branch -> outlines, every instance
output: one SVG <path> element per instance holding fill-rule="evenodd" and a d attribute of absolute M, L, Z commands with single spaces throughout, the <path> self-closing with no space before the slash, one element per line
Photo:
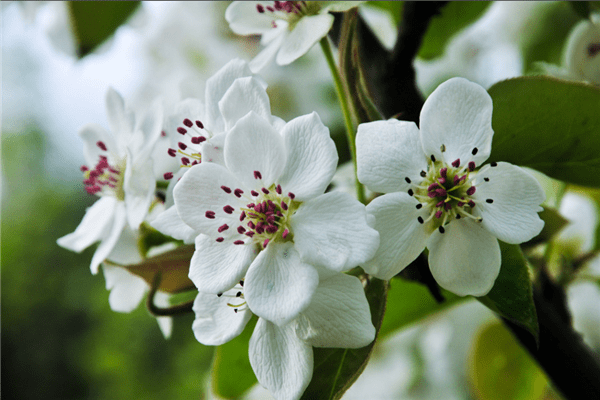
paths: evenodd
<path fill-rule="evenodd" d="M 162 279 L 162 274 L 159 272 L 154 275 L 153 283 L 151 287 L 147 297 L 146 304 L 148 310 L 152 315 L 156 317 L 167 316 L 172 316 L 190 313 L 193 312 L 193 301 L 188 302 L 180 304 L 167 308 L 161 308 L 155 305 L 154 298 L 159 287 Z"/>
<path fill-rule="evenodd" d="M 504 324 L 508 327 L 546 373 L 553 383 L 556 389 L 567 399 L 600 399 L 600 358 L 584 344 L 581 336 L 572 328 L 571 321 L 565 302 L 565 294 L 562 288 L 552 283 L 543 269 L 540 273 L 539 285 L 534 286 L 534 301 L 536 306 L 540 330 L 538 349 L 530 333 L 509 321 L 503 318 Z"/>
<path fill-rule="evenodd" d="M 391 53 L 386 50 L 364 22 L 360 19 L 357 27 L 361 45 L 361 57 L 365 73 L 365 77 L 377 108 L 382 111 L 386 119 L 396 115 L 400 119 L 418 123 L 420 111 L 424 101 L 416 85 L 413 61 L 417 54 L 430 21 L 435 16 L 439 14 L 440 10 L 447 2 L 405 2 L 404 9 L 395 46 Z"/>

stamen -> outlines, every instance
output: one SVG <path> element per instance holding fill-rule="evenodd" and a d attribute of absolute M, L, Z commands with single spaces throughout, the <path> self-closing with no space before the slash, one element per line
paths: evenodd
<path fill-rule="evenodd" d="M 224 186 L 221 186 L 221 189 L 228 194 L 230 194 L 232 192 L 230 188 L 226 186 L 222 185 Z"/>
<path fill-rule="evenodd" d="M 213 211 L 206 211 L 205 213 L 205 217 L 210 219 L 214 219 L 215 217 L 215 212 Z"/>
<path fill-rule="evenodd" d="M 172 157 L 176 157 L 176 150 L 171 148 L 169 148 L 168 151 L 168 155 L 170 155 Z"/>
<path fill-rule="evenodd" d="M 431 161 L 434 162 L 436 161 L 436 159 L 434 155 L 432 154 L 430 157 Z"/>
<path fill-rule="evenodd" d="M 424 206 L 422 205 L 424 204 L 420 203 L 416 205 L 416 209 L 420 209 Z"/>
<path fill-rule="evenodd" d="M 258 4 L 257 3 L 256 8 L 259 13 L 264 13 L 264 7 L 262 5 Z"/>
<path fill-rule="evenodd" d="M 493 199 L 486 199 L 486 203 L 491 204 L 493 203 Z"/>
<path fill-rule="evenodd" d="M 195 122 L 197 126 L 201 129 L 204 129 L 204 126 L 201 121 L 197 120 Z"/>
<path fill-rule="evenodd" d="M 405 181 L 409 184 L 411 183 L 411 179 L 410 181 L 409 177 L 405 177 Z"/>
<path fill-rule="evenodd" d="M 178 127 L 177 130 L 177 132 L 183 135 L 184 135 L 188 132 L 187 131 L 186 129 L 182 127 Z"/>
<path fill-rule="evenodd" d="M 183 120 L 183 124 L 189 128 L 191 128 L 193 125 L 192 121 L 189 119 L 187 118 Z"/>
<path fill-rule="evenodd" d="M 234 195 L 239 198 L 241 198 L 241 195 L 244 193 L 242 189 L 237 188 L 237 189 L 234 190 Z"/>
<path fill-rule="evenodd" d="M 425 178 L 427 174 L 426 171 L 423 170 L 420 172 L 420 176 L 424 178 Z"/>
<path fill-rule="evenodd" d="M 180 142 L 179 141 L 178 146 L 181 150 L 186 150 L 187 146 L 188 145 L 183 144 L 185 143 Z"/>
<path fill-rule="evenodd" d="M 424 222 L 423 218 L 422 218 L 420 215 L 417 219 L 420 224 L 423 224 Z"/>
<path fill-rule="evenodd" d="M 452 166 L 456 168 L 458 168 L 460 165 L 460 159 L 456 159 L 456 160 L 452 162 Z"/>
<path fill-rule="evenodd" d="M 445 234 L 445 228 L 442 226 L 439 227 L 439 232 L 443 234 L 444 232 Z"/>
<path fill-rule="evenodd" d="M 285 228 L 282 234 L 282 238 L 285 239 L 289 233 L 289 230 L 286 228 Z"/>
<path fill-rule="evenodd" d="M 244 212 L 243 210 L 239 218 L 240 222 L 244 220 L 246 216 L 245 210 Z"/>
<path fill-rule="evenodd" d="M 232 214 L 234 212 L 234 208 L 232 207 L 233 206 L 227 205 L 223 207 L 224 212 L 226 212 L 228 214 Z"/>
<path fill-rule="evenodd" d="M 237 240 L 233 242 L 235 246 L 236 245 L 243 245 L 245 242 L 242 240 Z"/>
<path fill-rule="evenodd" d="M 478 152 L 478 148 L 474 147 L 476 148 L 473 148 L 472 153 L 472 155 L 476 155 Z"/>
<path fill-rule="evenodd" d="M 104 142 L 100 141 L 99 140 L 96 144 L 101 150 L 106 151 L 107 151 L 107 148 Z"/>
<path fill-rule="evenodd" d="M 476 187 L 474 186 L 472 186 L 466 191 L 467 195 L 471 196 L 472 195 L 476 192 Z"/>
<path fill-rule="evenodd" d="M 288 192 L 288 196 L 292 201 L 295 197 L 295 194 L 291 192 Z"/>
<path fill-rule="evenodd" d="M 261 189 L 264 194 L 268 194 L 270 193 L 269 190 L 263 187 L 262 189 Z"/>
<path fill-rule="evenodd" d="M 468 168 L 470 172 L 474 171 L 476 167 L 476 166 L 475 162 L 471 161 L 468 164 Z"/>
<path fill-rule="evenodd" d="M 238 226 L 237 230 L 239 234 L 244 234 L 246 231 L 246 229 L 242 226 Z"/>
<path fill-rule="evenodd" d="M 275 189 L 276 189 L 276 192 L 280 195 L 282 194 L 282 190 L 281 185 L 278 184 Z"/>
<path fill-rule="evenodd" d="M 413 197 L 414 193 L 412 189 L 410 189 L 409 188 L 408 193 L 411 197 L 412 195 Z"/>
<path fill-rule="evenodd" d="M 221 233 L 226 230 L 230 228 L 229 227 L 227 224 L 224 224 L 218 228 L 218 232 Z"/>
<path fill-rule="evenodd" d="M 484 177 L 484 181 L 487 182 L 489 182 L 490 179 L 488 177 Z"/>
<path fill-rule="evenodd" d="M 257 179 L 262 179 L 262 176 L 260 172 L 258 171 L 254 171 L 254 178 Z"/>
<path fill-rule="evenodd" d="M 259 193 L 253 190 L 251 190 L 251 195 L 255 197 L 260 195 L 259 194 Z"/>
<path fill-rule="evenodd" d="M 263 248 L 267 248 L 266 247 L 269 242 L 269 239 L 265 239 L 265 241 L 263 243 Z"/>
<path fill-rule="evenodd" d="M 491 163 L 490 164 L 491 167 L 496 167 L 497 165 L 497 163 L 495 162 L 493 162 Z"/>
<path fill-rule="evenodd" d="M 219 237 L 215 240 L 218 242 L 219 242 L 219 243 L 224 241 L 224 238 L 223 237 Z"/>
<path fill-rule="evenodd" d="M 169 180 L 173 178 L 173 173 L 169 172 L 168 172 L 163 175 L 163 176 L 165 180 Z"/>

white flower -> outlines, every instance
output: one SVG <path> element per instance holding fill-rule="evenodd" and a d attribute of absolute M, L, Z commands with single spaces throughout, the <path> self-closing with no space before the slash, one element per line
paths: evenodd
<path fill-rule="evenodd" d="M 334 274 L 320 282 L 309 306 L 293 320 L 281 327 L 260 317 L 250 340 L 249 349 L 250 362 L 260 384 L 270 391 L 276 399 L 299 399 L 311 380 L 313 371 L 313 347 L 360 348 L 372 342 L 375 335 L 375 329 L 371 321 L 369 306 L 360 281 L 355 277 L 343 274 Z M 199 293 L 193 305 L 196 317 L 192 328 L 198 341 L 206 345 L 222 345 L 240 334 L 253 314 L 245 299 L 244 280 L 235 287 L 219 295 Z"/>
<path fill-rule="evenodd" d="M 539 63 L 549 74 L 560 78 L 584 81 L 600 86 L 600 14 L 593 14 L 590 18 L 582 21 L 574 27 L 568 39 L 563 56 L 563 67 L 559 67 L 551 64 Z"/>
<path fill-rule="evenodd" d="M 335 172 L 338 157 L 334 143 L 316 113 L 299 117 L 286 124 L 279 133 L 269 122 L 252 111 L 238 122 L 225 138 L 225 166 L 213 163 L 203 163 L 190 168 L 174 189 L 175 204 L 180 218 L 193 229 L 203 233 L 195 239 L 196 250 L 190 264 L 190 278 L 201 292 L 218 293 L 229 289 L 245 276 L 246 301 L 254 313 L 282 327 L 307 307 L 319 281 L 319 276 L 350 269 L 370 259 L 374 254 L 379 242 L 378 233 L 368 226 L 365 207 L 349 195 L 337 192 L 323 194 Z"/>
<path fill-rule="evenodd" d="M 262 35 L 261 44 L 268 46 L 263 50 L 251 61 L 250 66 L 253 71 L 259 71 L 275 57 L 278 65 L 287 65 L 308 52 L 314 44 L 327 35 L 335 19 L 329 12 L 342 12 L 357 6 L 360 2 L 350 1 L 235 1 L 227 8 L 225 17 L 234 32 L 241 35 Z"/>
<path fill-rule="evenodd" d="M 167 191 L 166 206 L 172 206 L 151 222 L 152 226 L 161 232 L 188 243 L 193 243 L 199 233 L 183 222 L 173 204 L 173 189 L 179 180 L 189 168 L 202 162 L 224 163 L 223 151 L 226 134 L 241 117 L 252 111 L 258 114 L 275 126 L 283 126 L 286 122 L 271 115 L 269 98 L 266 92 L 266 85 L 261 78 L 252 74 L 247 63 L 239 59 L 233 59 L 206 81 L 205 103 L 193 98 L 184 100 L 176 105 L 173 115 L 166 118 L 166 134 L 175 136 L 173 148 L 168 148 L 168 153 L 171 157 L 178 158 L 182 168 L 176 173 L 166 172 L 164 178 L 172 180 Z"/>
<path fill-rule="evenodd" d="M 382 279 L 389 279 L 403 269 L 421 253 L 426 246 L 429 250 L 429 263 L 433 276 L 442 287 L 460 295 L 485 295 L 492 287 L 499 272 L 501 261 L 498 239 L 507 243 L 516 244 L 529 240 L 540 232 L 544 224 L 538 215 L 545 195 L 539 183 L 523 169 L 508 163 L 492 163 L 476 170 L 490 155 L 493 132 L 491 125 L 492 111 L 492 100 L 483 88 L 462 78 L 453 78 L 440 85 L 425 102 L 420 117 L 420 129 L 412 122 L 392 120 L 361 124 L 358 129 L 357 142 L 358 176 L 360 181 L 372 190 L 386 194 L 373 200 L 366 208 L 376 219 L 375 227 L 381 234 L 381 245 L 373 261 L 364 266 L 366 271 Z"/>
<path fill-rule="evenodd" d="M 153 161 L 150 156 L 160 135 L 162 122 L 162 110 L 156 106 L 149 111 L 146 116 L 135 123 L 134 115 L 125 109 L 124 101 L 118 93 L 112 88 L 108 90 L 106 101 L 108 118 L 112 136 L 99 125 L 91 124 L 85 126 L 78 132 L 84 141 L 84 153 L 87 165 L 81 167 L 85 178 L 84 183 L 88 193 L 100 196 L 100 200 L 87 210 L 82 222 L 75 231 L 57 240 L 58 245 L 73 251 L 80 252 L 95 242 L 101 241 L 91 261 L 91 272 L 96 274 L 100 264 L 111 252 L 119 240 L 127 222 L 131 229 L 136 230 L 146 217 L 153 199 L 156 183 L 153 172 Z"/>

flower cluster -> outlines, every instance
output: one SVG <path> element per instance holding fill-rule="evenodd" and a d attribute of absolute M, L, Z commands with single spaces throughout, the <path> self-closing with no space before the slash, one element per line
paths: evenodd
<path fill-rule="evenodd" d="M 90 267 L 95 274 L 102 263 L 112 308 L 119 311 L 132 311 L 148 290 L 161 306 L 168 307 L 168 294 L 156 292 L 161 279 L 174 271 L 152 264 L 153 280 L 140 273 L 140 265 L 147 267 L 155 254 L 178 248 L 194 249 L 189 264 L 189 278 L 198 292 L 192 307 L 196 317 L 192 327 L 197 340 L 206 345 L 221 345 L 238 336 L 254 315 L 258 320 L 249 345 L 250 362 L 259 382 L 278 399 L 299 399 L 313 377 L 313 347 L 361 348 L 370 344 L 376 335 L 363 285 L 370 275 L 385 280 L 391 279 L 427 249 L 430 271 L 440 286 L 460 295 L 484 296 L 492 289 L 501 265 L 500 241 L 517 245 L 538 235 L 544 224 L 538 215 L 545 197 L 538 181 L 521 168 L 504 162 L 484 163 L 491 156 L 493 101 L 483 88 L 462 78 L 449 79 L 433 92 L 422 107 L 419 129 L 415 123 L 393 119 L 360 124 L 356 137 L 357 177 L 373 193 L 382 193 L 366 206 L 346 192 L 329 190 L 339 161 L 336 146 L 316 111 L 287 122 L 273 115 L 264 80 L 254 73 L 275 57 L 280 65 L 297 59 L 327 34 L 334 20 L 328 11 L 343 11 L 355 6 L 357 2 L 233 2 L 225 14 L 235 33 L 262 34 L 267 47 L 250 64 L 235 58 L 207 80 L 203 101 L 192 97 L 173 105 L 164 119 L 158 104 L 139 120 L 125 108 L 123 99 L 112 89 L 107 94 L 107 108 L 112 135 L 94 124 L 80 130 L 87 164 L 81 168 L 87 193 L 101 198 L 87 212 L 76 231 L 57 240 L 59 245 L 77 252 L 100 241 Z M 162 238 L 161 246 L 145 246 L 149 230 Z M 170 321 L 159 320 L 168 337 Z"/>

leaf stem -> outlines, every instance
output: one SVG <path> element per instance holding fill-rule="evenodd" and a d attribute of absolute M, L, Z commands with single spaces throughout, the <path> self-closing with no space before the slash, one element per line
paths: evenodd
<path fill-rule="evenodd" d="M 336 65 L 328 38 L 324 37 L 320 42 L 321 47 L 333 78 L 337 96 L 338 98 L 343 115 L 347 138 L 354 166 L 355 183 L 357 194 L 357 199 L 364 204 L 366 202 L 363 185 L 359 182 L 357 174 L 356 150 L 354 129 L 351 117 L 350 110 L 339 71 Z"/>

